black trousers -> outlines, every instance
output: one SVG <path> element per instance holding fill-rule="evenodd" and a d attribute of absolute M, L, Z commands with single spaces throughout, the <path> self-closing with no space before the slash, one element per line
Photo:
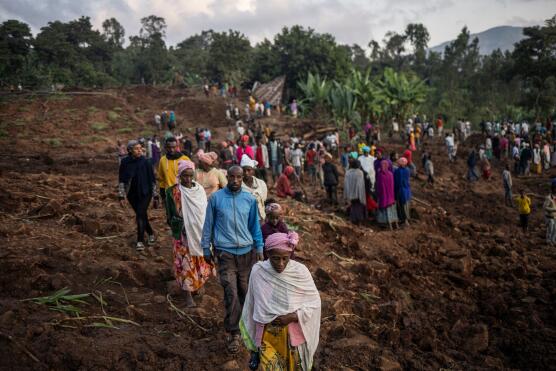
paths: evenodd
<path fill-rule="evenodd" d="M 128 196 L 128 200 L 132 207 L 136 215 L 137 233 L 137 242 L 144 242 L 144 236 L 145 232 L 149 235 L 153 235 L 153 231 L 150 225 L 148 218 L 147 212 L 152 196 L 150 193 L 149 195 L 145 196 Z"/>
<path fill-rule="evenodd" d="M 337 201 L 337 186 L 335 185 L 325 185 L 327 196 L 328 200 L 333 202 L 336 203 Z"/>

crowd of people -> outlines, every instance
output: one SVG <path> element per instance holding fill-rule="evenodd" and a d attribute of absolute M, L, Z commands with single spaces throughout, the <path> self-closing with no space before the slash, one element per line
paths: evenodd
<path fill-rule="evenodd" d="M 169 127 L 162 146 L 156 135 L 147 139 L 131 140 L 126 145 L 118 142 L 119 174 L 119 196 L 123 205 L 126 198 L 136 214 L 137 234 L 136 248 L 139 252 L 156 242 L 155 233 L 149 221 L 148 208 L 151 202 L 165 206 L 172 243 L 175 280 L 185 293 L 186 306 L 196 306 L 194 296 L 201 294 L 203 286 L 210 277 L 217 277 L 224 290 L 225 325 L 228 352 L 239 352 L 241 339 L 252 353 L 250 367 L 274 367 L 310 369 L 318 340 L 320 317 L 320 297 L 307 268 L 294 259 L 299 237 L 284 221 L 282 199 L 307 200 L 306 187 L 325 190 L 327 204 L 335 208 L 344 206 L 350 221 L 356 224 L 376 223 L 390 230 L 408 226 L 411 220 L 412 183 L 418 176 L 415 156 L 421 155 L 421 174 L 426 175 L 426 187 L 435 187 L 435 174 L 431 151 L 433 143 L 446 145 L 446 162 L 458 162 L 458 144 L 471 135 L 470 123 L 459 119 L 451 133 L 445 130 L 442 116 L 432 124 L 415 116 L 407 121 L 402 131 L 394 120 L 392 134 L 400 135 L 404 151 L 388 151 L 381 141 L 380 127 L 367 122 L 360 131 L 349 129 L 347 143 L 340 147 L 340 133 L 332 131 L 317 139 L 301 138 L 294 131 L 281 137 L 260 120 L 252 120 L 251 96 L 246 106 L 246 120 L 241 119 L 238 106 L 226 105 L 226 116 L 231 123 L 223 141 L 212 145 L 212 134 L 209 128 L 196 128 L 195 133 L 195 149 L 190 138 Z M 499 161 L 504 168 L 502 175 L 506 206 L 517 207 L 521 227 L 526 234 L 532 199 L 521 189 L 517 198 L 512 195 L 512 176 L 527 176 L 541 173 L 556 165 L 556 156 L 553 140 L 556 129 L 550 125 L 535 125 L 531 131 L 527 123 L 515 124 L 507 122 L 500 124 L 481 123 L 481 143 L 467 155 L 467 179 L 472 182 L 491 177 L 491 161 Z M 556 179 L 543 205 L 547 229 L 547 243 L 556 245 Z M 337 196 L 341 185 L 342 197 Z"/>
<path fill-rule="evenodd" d="M 252 140 L 245 134 L 229 146 L 221 144 L 220 153 L 211 151 L 202 128 L 196 134 L 198 147 L 193 154 L 183 152 L 184 141 L 172 136 L 164 138 L 163 154 L 158 158 L 146 155 L 153 145 L 160 145 L 156 139 L 128 141 L 126 148 L 127 155 L 120 158 L 118 193 L 122 204 L 127 200 L 136 213 L 137 235 L 136 249 L 140 252 L 158 240 L 147 216 L 150 202 L 164 205 L 172 241 L 174 275 L 189 308 L 196 305 L 195 296 L 201 295 L 204 284 L 212 277 L 217 277 L 224 290 L 225 326 L 228 352 L 233 353 L 239 352 L 242 340 L 252 353 L 250 367 L 255 370 L 260 364 L 263 368 L 310 369 L 319 338 L 321 299 L 308 269 L 293 259 L 299 236 L 288 228 L 283 219 L 283 210 L 280 204 L 269 198 L 266 181 L 258 177 L 265 166 L 260 166 L 256 158 L 263 159 L 263 149 L 269 165 L 276 156 L 277 148 L 268 143 L 264 145 L 257 139 L 251 144 Z"/>

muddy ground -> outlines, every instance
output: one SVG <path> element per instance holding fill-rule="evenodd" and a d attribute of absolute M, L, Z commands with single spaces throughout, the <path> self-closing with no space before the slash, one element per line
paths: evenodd
<path fill-rule="evenodd" d="M 183 297 L 173 284 L 171 245 L 162 209 L 149 212 L 159 238 L 155 247 L 139 255 L 132 248 L 135 233 L 131 208 L 121 209 L 116 198 L 117 174 L 115 141 L 152 133 L 152 113 L 163 108 L 174 109 L 181 129 L 209 126 L 217 138 L 225 133 L 224 102 L 220 97 L 207 99 L 195 92 L 140 87 L 108 92 L 104 95 L 4 96 L 0 101 L 0 369 L 4 370 L 187 370 L 246 369 L 247 351 L 232 357 L 224 351 L 222 290 L 215 279 L 209 281 L 197 309 L 185 309 Z M 309 190 L 309 205 L 287 200 L 286 222 L 302 234 L 297 258 L 309 267 L 322 296 L 323 307 L 320 343 L 314 367 L 321 370 L 400 370 L 474 370 L 519 369 L 544 370 L 556 368 L 556 324 L 554 305 L 556 297 L 556 249 L 545 246 L 541 196 L 547 193 L 549 175 L 514 179 L 516 186 L 534 194 L 530 233 L 524 235 L 517 227 L 517 212 L 504 206 L 499 163 L 494 164 L 493 180 L 470 185 L 464 180 L 466 145 L 460 149 L 461 158 L 453 165 L 446 164 L 443 146 L 432 143 L 437 179 L 434 189 L 425 185 L 424 176 L 412 183 L 414 194 L 421 202 L 413 202 L 411 227 L 385 232 L 371 222 L 365 226 L 353 226 L 346 221 L 343 211 L 325 204 L 323 190 Z M 79 316 L 25 299 L 49 295 L 67 286 L 72 294 L 91 293 L 78 304 Z M 265 121 L 282 132 L 296 122 L 273 117 Z M 401 151 L 401 143 L 387 139 L 386 147 Z"/>

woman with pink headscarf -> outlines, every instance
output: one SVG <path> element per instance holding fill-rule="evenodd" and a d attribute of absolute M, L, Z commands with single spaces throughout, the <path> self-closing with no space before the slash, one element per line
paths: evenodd
<path fill-rule="evenodd" d="M 223 172 L 218 169 L 214 166 L 219 156 L 214 152 L 205 153 L 203 150 L 199 150 L 197 157 L 199 161 L 199 167 L 196 172 L 196 181 L 204 188 L 207 198 L 210 198 L 211 194 L 223 188 L 227 185 L 227 180 Z"/>
<path fill-rule="evenodd" d="M 173 243 L 174 272 L 177 283 L 186 294 L 186 305 L 193 308 L 195 304 L 192 296 L 192 292 L 198 292 L 211 275 L 215 275 L 215 269 L 214 264 L 205 261 L 200 243 L 207 205 L 207 197 L 203 188 L 200 184 L 194 181 L 195 164 L 190 161 L 179 161 L 177 183 L 166 190 L 166 205 L 167 221 L 172 231 Z"/>
<path fill-rule="evenodd" d="M 389 161 L 384 159 L 380 161 L 378 170 L 376 173 L 376 184 L 375 188 L 379 207 L 377 214 L 377 221 L 381 224 L 388 224 L 389 228 L 392 229 L 392 222 L 397 225 L 398 219 L 396 208 L 394 186 L 394 177 L 391 169 L 391 165 Z"/>
<path fill-rule="evenodd" d="M 299 239 L 297 232 L 288 233 L 275 233 L 266 238 L 265 249 L 269 258 L 254 265 L 251 272 L 247 295 L 243 308 L 240 327 L 246 347 L 251 351 L 250 369 L 257 369 L 260 365 L 263 370 L 277 369 L 277 365 L 283 370 L 310 370 L 319 340 L 321 309 L 320 296 L 309 271 L 303 264 L 289 258 Z"/>

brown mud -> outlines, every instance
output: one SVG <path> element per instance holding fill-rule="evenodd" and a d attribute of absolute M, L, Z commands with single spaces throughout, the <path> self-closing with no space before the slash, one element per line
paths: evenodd
<path fill-rule="evenodd" d="M 210 127 L 217 139 L 225 133 L 224 99 L 206 98 L 195 92 L 139 87 L 110 92 L 115 96 L 3 97 L 0 110 L 0 370 L 105 370 L 185 370 L 246 369 L 248 354 L 228 355 L 225 350 L 222 291 L 215 278 L 209 281 L 196 309 L 185 309 L 185 299 L 173 283 L 171 244 L 162 209 L 149 211 L 158 236 L 156 246 L 139 255 L 132 250 L 135 233 L 131 208 L 121 208 L 116 197 L 117 169 L 115 141 L 153 132 L 151 120 L 156 109 L 175 109 L 180 128 L 191 133 L 195 127 Z M 325 205 L 323 190 L 309 190 L 310 205 L 288 200 L 285 220 L 302 234 L 297 258 L 309 267 L 321 294 L 323 305 L 320 343 L 315 359 L 316 370 L 351 370 L 448 369 L 453 370 L 554 369 L 556 364 L 556 249 L 545 246 L 541 196 L 533 198 L 534 209 L 527 236 L 517 227 L 517 211 L 504 206 L 499 163 L 494 164 L 492 181 L 469 185 L 464 178 L 466 146 L 460 149 L 460 157 L 454 166 L 445 162 L 444 147 L 435 142 L 432 146 L 437 182 L 433 189 L 425 185 L 424 177 L 412 182 L 414 195 L 423 202 L 412 202 L 412 226 L 391 232 L 374 225 L 352 226 L 341 210 Z M 95 293 L 79 306 L 81 319 L 23 299 L 49 295 L 66 286 L 74 293 Z M 515 187 L 542 196 L 548 191 L 548 173 L 542 176 L 514 179 Z M 100 327 L 101 315 L 134 322 L 111 321 L 112 328 Z M 293 123 L 274 117 L 266 120 L 276 128 Z M 388 140 L 385 147 L 401 151 L 401 143 Z"/>

